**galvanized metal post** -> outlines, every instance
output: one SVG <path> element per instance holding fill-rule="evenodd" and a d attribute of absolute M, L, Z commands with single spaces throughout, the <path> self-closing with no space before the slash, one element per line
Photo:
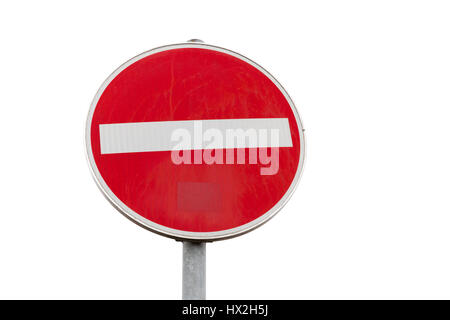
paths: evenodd
<path fill-rule="evenodd" d="M 206 242 L 194 242 L 184 241 L 183 244 L 182 289 L 182 300 L 206 300 Z M 204 43 L 201 39 L 192 39 L 187 42 L 200 43 Z"/>
<path fill-rule="evenodd" d="M 192 242 L 184 241 L 183 244 L 182 291 L 182 300 L 206 300 L 206 242 Z"/>

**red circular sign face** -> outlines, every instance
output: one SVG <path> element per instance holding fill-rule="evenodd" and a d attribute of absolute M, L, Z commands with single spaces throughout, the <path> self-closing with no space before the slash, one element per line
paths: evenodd
<path fill-rule="evenodd" d="M 299 178 L 304 158 L 304 139 L 300 119 L 290 98 L 278 82 L 257 64 L 238 54 L 221 48 L 203 44 L 189 43 L 161 47 L 142 54 L 124 64 L 109 77 L 97 93 L 88 116 L 86 140 L 89 161 L 95 178 L 102 191 L 118 210 L 143 227 L 175 239 L 215 240 L 233 237 L 251 230 L 271 218 L 287 201 Z"/>

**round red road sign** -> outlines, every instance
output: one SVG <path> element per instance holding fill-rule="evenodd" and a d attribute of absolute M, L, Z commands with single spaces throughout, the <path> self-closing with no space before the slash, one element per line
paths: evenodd
<path fill-rule="evenodd" d="M 157 233 L 180 240 L 213 241 L 237 236 L 258 227 L 277 213 L 290 197 L 299 179 L 304 161 L 305 147 L 302 124 L 292 101 L 281 85 L 264 69 L 244 56 L 223 48 L 199 43 L 184 43 L 161 47 L 142 53 L 124 64 L 108 77 L 95 96 L 88 115 L 86 130 L 86 144 L 89 163 L 96 182 L 109 201 L 122 213 L 139 225 Z"/>

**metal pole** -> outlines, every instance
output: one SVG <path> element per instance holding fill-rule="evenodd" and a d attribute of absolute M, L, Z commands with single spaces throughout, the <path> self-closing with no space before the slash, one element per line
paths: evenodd
<path fill-rule="evenodd" d="M 183 244 L 182 291 L 182 300 L 206 300 L 206 242 L 189 242 L 185 241 Z"/>
<path fill-rule="evenodd" d="M 184 241 L 183 244 L 182 289 L 182 300 L 206 300 L 206 242 L 194 242 Z M 204 43 L 201 39 L 192 39 L 187 42 Z"/>

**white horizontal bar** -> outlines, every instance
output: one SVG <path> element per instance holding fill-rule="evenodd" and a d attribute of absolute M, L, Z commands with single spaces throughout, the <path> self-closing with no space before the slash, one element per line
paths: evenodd
<path fill-rule="evenodd" d="M 207 149 L 238 148 L 292 147 L 292 142 L 288 118 L 258 118 L 256 119 L 226 119 L 204 120 L 174 121 L 148 122 L 104 124 L 99 125 L 101 154 L 128 153 L 137 152 L 160 151 Z M 192 144 L 188 147 L 179 147 L 179 140 L 173 141 L 173 134 L 177 128 L 190 135 Z M 203 134 L 210 129 L 214 129 L 215 134 L 223 137 L 222 141 L 216 139 L 214 147 L 208 142 L 203 142 Z M 236 139 L 235 134 L 245 134 L 245 141 Z M 256 132 L 257 140 L 248 138 Z M 235 142 L 226 139 L 227 135 L 233 137 Z M 277 134 L 273 135 L 273 131 L 278 133 L 278 140 Z"/>

